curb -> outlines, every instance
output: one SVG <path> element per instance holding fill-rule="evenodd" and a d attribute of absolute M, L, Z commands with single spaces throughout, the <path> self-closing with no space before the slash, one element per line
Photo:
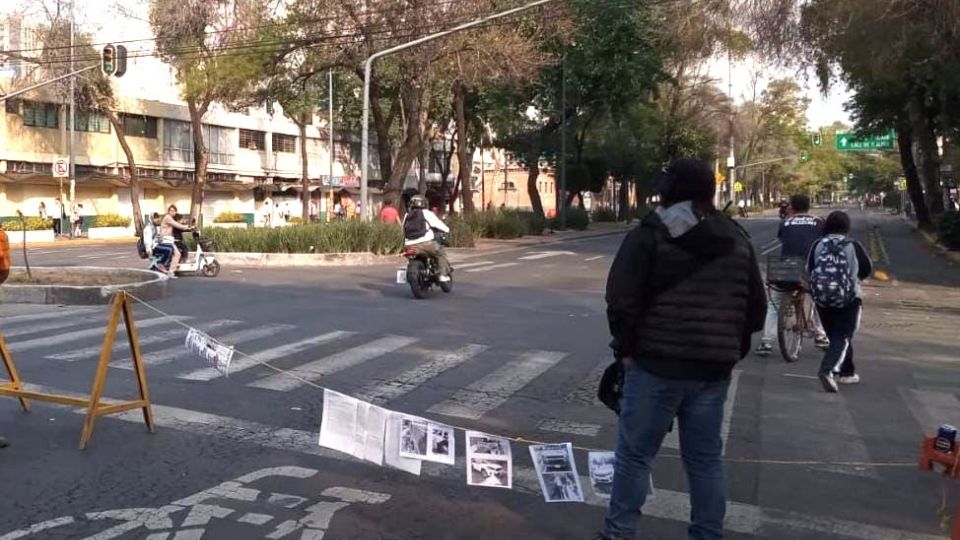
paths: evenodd
<path fill-rule="evenodd" d="M 130 282 L 108 285 L 77 286 L 65 285 L 30 285 L 6 283 L 0 289 L 0 301 L 14 303 L 80 305 L 107 305 L 115 293 L 121 291 L 127 291 L 136 295 L 143 300 L 156 300 L 166 296 L 169 278 L 165 275 L 146 270 L 96 267 L 69 267 L 70 271 L 76 271 L 112 275 L 120 279 L 128 277 Z M 31 267 L 34 274 L 62 274 L 65 269 L 60 267 Z M 25 267 L 13 267 L 23 272 Z"/>
<path fill-rule="evenodd" d="M 399 254 L 387 255 L 378 255 L 371 253 L 324 253 L 320 254 L 258 253 L 215 252 L 216 259 L 224 266 L 229 266 L 253 268 L 322 267 L 375 265 L 387 264 L 397 261 Z"/>
<path fill-rule="evenodd" d="M 904 215 L 902 217 L 914 230 L 920 234 L 930 247 L 954 262 L 960 265 L 960 252 L 951 250 L 940 244 L 934 235 L 924 230 L 920 229 L 918 225 Z"/>

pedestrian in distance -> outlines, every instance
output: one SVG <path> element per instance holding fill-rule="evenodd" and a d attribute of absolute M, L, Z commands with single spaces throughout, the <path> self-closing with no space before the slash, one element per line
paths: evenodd
<path fill-rule="evenodd" d="M 744 218 L 748 217 L 746 207 L 746 203 L 745 199 L 741 199 L 738 203 L 738 211 L 739 217 Z"/>
<path fill-rule="evenodd" d="M 47 211 L 45 203 L 42 200 L 39 204 L 38 213 L 40 219 L 47 219 Z"/>
<path fill-rule="evenodd" d="M 838 392 L 838 384 L 856 384 L 861 380 L 854 366 L 852 341 L 859 326 L 862 309 L 862 288 L 860 282 L 872 274 L 872 263 L 861 243 L 848 237 L 851 226 L 850 217 L 844 211 L 834 211 L 828 217 L 824 226 L 824 236 L 815 244 L 808 257 L 807 268 L 810 273 L 810 288 L 819 315 L 831 343 L 822 360 L 818 375 L 824 389 L 831 393 Z"/>
<path fill-rule="evenodd" d="M 402 222 L 398 212 L 391 199 L 386 199 L 380 212 L 380 222 L 387 224 L 395 224 L 400 225 Z"/>
<path fill-rule="evenodd" d="M 55 236 L 60 236 L 62 233 L 62 225 L 65 214 L 65 210 L 61 199 L 57 197 L 54 202 L 53 227 Z"/>
<path fill-rule="evenodd" d="M 623 366 L 623 382 L 619 403 L 619 428 L 614 479 L 609 507 L 600 540 L 634 539 L 648 490 L 652 464 L 675 417 L 678 421 L 682 458 L 690 486 L 691 524 L 688 530 L 691 540 L 722 539 L 726 505 L 722 452 L 721 424 L 732 368 L 749 352 L 751 335 L 762 328 L 767 306 L 765 289 L 754 250 L 744 229 L 712 205 L 716 187 L 713 169 L 701 160 L 683 159 L 673 162 L 656 181 L 663 205 L 645 217 L 623 242 L 610 270 L 606 291 L 607 313 L 615 360 Z"/>

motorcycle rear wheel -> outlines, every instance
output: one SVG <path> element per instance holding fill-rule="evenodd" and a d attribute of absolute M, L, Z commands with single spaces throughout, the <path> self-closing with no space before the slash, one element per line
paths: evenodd
<path fill-rule="evenodd" d="M 407 281 L 410 286 L 413 296 L 417 299 L 424 299 L 426 295 L 426 285 L 423 278 L 425 271 L 425 267 L 423 262 L 414 258 L 408 263 L 407 272 Z"/>
<path fill-rule="evenodd" d="M 450 280 L 445 282 L 443 281 L 439 282 L 439 286 L 441 290 L 445 293 L 450 293 L 453 289 L 453 283 L 452 276 Z"/>

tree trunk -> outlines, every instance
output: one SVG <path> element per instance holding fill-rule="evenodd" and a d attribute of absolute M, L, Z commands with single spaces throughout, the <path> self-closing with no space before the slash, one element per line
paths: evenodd
<path fill-rule="evenodd" d="M 582 210 L 585 210 L 585 205 L 583 193 L 582 191 L 577 191 L 576 194 L 578 201 L 579 208 Z"/>
<path fill-rule="evenodd" d="M 199 104 L 192 100 L 188 100 L 188 108 L 191 120 L 194 149 L 194 156 L 195 170 L 190 212 L 192 223 L 200 224 L 200 219 L 209 159 L 208 150 L 204 141 L 202 120 L 209 103 Z"/>
<path fill-rule="evenodd" d="M 619 210 L 618 221 L 625 221 L 628 223 L 632 220 L 632 216 L 630 212 L 629 199 L 630 183 L 624 179 L 621 183 L 619 194 Z"/>
<path fill-rule="evenodd" d="M 454 85 L 454 109 L 458 140 L 457 145 L 459 166 L 458 171 L 458 184 L 462 194 L 462 205 L 464 214 L 471 214 L 475 211 L 470 181 L 472 173 L 472 159 L 467 140 L 467 134 L 468 128 L 465 110 L 465 101 L 467 89 L 463 83 L 459 82 Z"/>
<path fill-rule="evenodd" d="M 923 178 L 926 191 L 927 208 L 933 217 L 943 213 L 944 209 L 942 189 L 939 182 L 940 178 L 939 168 L 940 166 L 934 121 L 930 116 L 930 111 L 921 108 L 917 126 L 917 140 L 922 159 Z"/>
<path fill-rule="evenodd" d="M 402 190 L 406 179 L 413 162 L 423 146 L 423 133 L 426 122 L 427 110 L 423 102 L 425 93 L 422 88 L 416 87 L 408 89 L 404 97 L 407 116 L 406 136 L 398 151 L 385 190 L 385 198 L 396 199 Z"/>
<path fill-rule="evenodd" d="M 302 191 L 301 195 L 302 205 L 302 221 L 305 225 L 310 222 L 309 213 L 310 191 L 309 190 L 309 175 L 308 168 L 309 162 L 307 148 L 306 124 L 307 119 L 305 114 L 297 123 L 300 136 L 300 145 L 302 172 Z"/>
<path fill-rule="evenodd" d="M 933 229 L 929 211 L 924 198 L 923 191 L 912 151 L 912 131 L 907 122 L 902 122 L 897 129 L 897 137 L 901 164 L 907 184 L 907 190 L 910 197 L 919 226 L 925 229 Z"/>
<path fill-rule="evenodd" d="M 370 87 L 370 106 L 373 119 L 374 129 L 377 139 L 376 144 L 378 155 L 377 157 L 380 165 L 381 180 L 389 179 L 392 175 L 393 165 L 393 154 L 391 144 L 390 131 L 394 117 L 393 111 L 385 118 L 380 104 L 381 94 L 379 85 L 372 81 Z M 361 71 L 359 75 L 362 81 L 364 75 Z"/>
<path fill-rule="evenodd" d="M 534 213 L 538 215 L 542 218 L 545 218 L 545 213 L 538 189 L 537 182 L 539 175 L 539 159 L 544 135 L 542 131 L 533 146 L 529 151 L 527 158 L 529 169 L 527 184 L 527 190 Z M 507 169 L 507 164 L 505 159 L 504 168 Z M 505 181 L 504 189 L 506 190 L 507 186 Z"/>
<path fill-rule="evenodd" d="M 126 139 L 124 127 L 116 113 L 111 110 L 107 110 L 106 113 L 111 124 L 116 133 L 117 140 L 126 157 L 128 165 L 130 189 L 130 197 L 132 209 L 134 215 L 133 219 L 137 236 L 142 238 L 143 230 L 143 213 L 141 209 L 140 202 L 141 191 L 137 167 L 133 153 Z"/>

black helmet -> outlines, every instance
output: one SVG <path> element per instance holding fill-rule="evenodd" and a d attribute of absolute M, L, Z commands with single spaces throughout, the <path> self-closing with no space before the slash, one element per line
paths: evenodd
<path fill-rule="evenodd" d="M 425 197 L 418 194 L 411 197 L 409 201 L 409 205 L 411 209 L 423 209 L 427 207 L 427 201 Z"/>

